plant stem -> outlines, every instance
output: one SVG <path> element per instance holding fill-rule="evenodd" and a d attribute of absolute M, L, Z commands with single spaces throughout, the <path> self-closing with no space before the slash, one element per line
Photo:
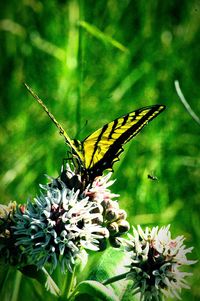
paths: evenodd
<path fill-rule="evenodd" d="M 175 84 L 175 86 L 177 94 L 178 94 L 179 98 L 183 104 L 187 111 L 190 115 L 196 122 L 197 123 L 200 125 L 200 119 L 191 108 L 189 104 L 186 100 L 180 88 L 179 82 L 176 79 Z"/>
<path fill-rule="evenodd" d="M 65 289 L 65 294 L 67 297 L 66 299 L 67 301 L 70 297 L 71 293 L 73 290 L 75 275 L 75 266 L 72 272 L 73 273 L 69 273 L 68 276 Z"/>
<path fill-rule="evenodd" d="M 121 274 L 110 278 L 102 282 L 103 285 L 111 284 L 112 283 L 123 279 L 126 278 L 127 272 L 122 274 Z"/>
<path fill-rule="evenodd" d="M 78 87 L 77 107 L 76 112 L 76 119 L 77 129 L 76 136 L 80 133 L 81 117 L 81 103 L 82 91 L 83 73 L 83 61 L 82 63 L 83 58 L 82 39 L 83 39 L 82 34 L 82 30 L 81 26 L 78 26 L 78 49 L 77 58 L 78 64 L 77 69 Z M 83 4 L 81 0 L 77 1 L 77 2 L 79 6 L 79 19 L 81 20 L 83 17 Z"/>

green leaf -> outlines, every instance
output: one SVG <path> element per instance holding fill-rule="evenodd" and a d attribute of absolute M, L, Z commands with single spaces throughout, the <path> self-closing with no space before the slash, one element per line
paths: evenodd
<path fill-rule="evenodd" d="M 42 285 L 44 285 L 47 290 L 48 291 L 54 295 L 59 296 L 60 294 L 60 290 L 54 281 L 45 269 L 39 269 L 34 265 L 28 265 L 19 270 L 26 276 L 35 279 Z"/>
<path fill-rule="evenodd" d="M 75 296 L 79 295 L 86 294 L 94 298 L 94 299 L 97 298 L 104 301 L 119 301 L 118 297 L 116 296 L 111 288 L 110 289 L 105 286 L 99 282 L 91 280 L 87 280 L 89 281 L 84 281 L 82 282 L 78 285 L 73 293 L 73 295 L 70 300 L 74 299 Z"/>
<path fill-rule="evenodd" d="M 108 35 L 99 30 L 96 26 L 92 25 L 85 21 L 79 21 L 79 25 L 82 27 L 92 35 L 98 39 L 104 42 L 105 43 L 111 44 L 113 46 L 124 52 L 127 52 L 128 50 L 128 48 L 127 48 L 119 42 L 114 39 Z"/>
<path fill-rule="evenodd" d="M 106 249 L 103 253 L 98 253 L 98 260 L 95 255 L 91 263 L 90 261 L 90 267 L 89 265 L 90 272 L 87 278 L 92 280 L 96 280 L 97 281 L 102 282 L 108 279 L 122 274 L 126 272 L 127 272 L 127 270 L 126 266 L 128 265 L 127 258 L 125 254 L 122 250 L 109 247 L 111 248 Z M 121 299 L 127 288 L 129 281 L 125 279 L 119 281 L 111 283 L 108 287 L 112 287 L 112 288 L 117 296 L 119 296 L 119 300 Z"/>

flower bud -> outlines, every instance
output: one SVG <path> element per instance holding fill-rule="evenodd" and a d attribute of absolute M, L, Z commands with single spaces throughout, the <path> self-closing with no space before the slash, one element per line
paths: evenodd
<path fill-rule="evenodd" d="M 130 226 L 128 222 L 129 221 L 124 220 L 120 220 L 118 223 L 119 231 L 120 234 L 123 234 L 130 230 Z"/>
<path fill-rule="evenodd" d="M 112 222 L 112 223 L 107 226 L 109 227 L 107 227 L 109 232 L 110 232 L 111 235 L 113 235 L 119 232 L 119 228 L 117 222 Z"/>

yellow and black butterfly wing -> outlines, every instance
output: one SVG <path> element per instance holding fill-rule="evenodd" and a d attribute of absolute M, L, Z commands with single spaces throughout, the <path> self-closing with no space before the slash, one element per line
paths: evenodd
<path fill-rule="evenodd" d="M 123 145 L 139 133 L 144 126 L 153 119 L 165 109 L 165 105 L 152 105 L 154 106 L 145 107 L 129 113 L 105 125 L 101 128 L 93 133 L 83 140 L 82 145 L 82 149 L 84 160 L 84 166 L 87 172 L 90 177 L 94 177 L 102 174 L 104 170 L 108 169 L 112 169 L 114 162 L 118 161 L 120 153 L 123 151 Z"/>

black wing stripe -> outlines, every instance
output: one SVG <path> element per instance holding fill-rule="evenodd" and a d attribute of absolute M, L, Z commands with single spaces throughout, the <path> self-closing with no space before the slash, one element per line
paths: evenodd
<path fill-rule="evenodd" d="M 90 168 L 91 164 L 93 163 L 93 159 L 95 154 L 97 150 L 99 141 L 100 141 L 103 134 L 106 130 L 108 128 L 108 124 L 107 124 L 105 125 L 104 125 L 102 129 L 100 134 L 99 135 L 97 140 L 94 145 L 94 149 L 91 157 L 90 163 L 88 168 Z"/>
<path fill-rule="evenodd" d="M 118 124 L 118 120 L 116 118 L 113 122 L 113 124 L 112 128 L 108 137 L 108 140 L 112 138 L 112 134 L 114 133 L 116 128 Z"/>
<path fill-rule="evenodd" d="M 119 123 L 119 120 L 122 119 L 123 119 L 122 124 L 121 122 L 120 127 L 124 126 L 129 118 L 130 114 L 128 114 L 123 117 L 116 119 L 113 121 L 113 125 L 109 135 L 108 137 L 108 141 L 110 139 L 112 139 L 112 135 L 115 133 L 115 129 L 116 129 Z M 134 115 L 133 118 L 134 120 Z"/>
<path fill-rule="evenodd" d="M 124 126 L 126 123 L 130 115 L 131 114 L 127 114 L 126 116 L 124 116 L 123 120 L 124 119 L 121 125 L 122 126 Z"/>

